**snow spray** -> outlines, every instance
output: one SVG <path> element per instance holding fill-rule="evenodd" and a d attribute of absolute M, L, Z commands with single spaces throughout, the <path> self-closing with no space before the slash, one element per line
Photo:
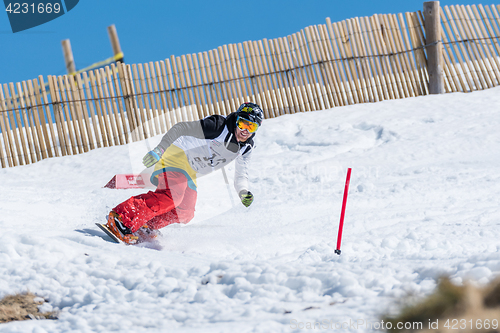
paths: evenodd
<path fill-rule="evenodd" d="M 341 250 L 340 250 L 342 234 L 344 219 L 347 200 L 348 190 L 350 181 L 351 173 L 351 168 L 348 168 L 347 173 L 343 198 L 342 208 L 341 212 L 339 228 L 337 242 L 337 247 L 335 251 L 335 253 L 339 255 L 341 254 Z"/>

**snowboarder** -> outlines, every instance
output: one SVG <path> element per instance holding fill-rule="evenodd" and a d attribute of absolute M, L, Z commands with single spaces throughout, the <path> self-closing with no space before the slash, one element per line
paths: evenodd
<path fill-rule="evenodd" d="M 236 159 L 234 185 L 243 205 L 247 207 L 253 202 L 253 194 L 249 191 L 247 169 L 254 143 L 253 138 L 264 117 L 262 109 L 255 103 L 244 103 L 234 112 L 227 116 L 213 115 L 198 121 L 177 123 L 164 135 L 159 145 L 144 156 L 143 163 L 147 168 L 155 166 L 150 181 L 157 186 L 155 191 L 132 197 L 115 207 L 107 216 L 107 226 L 117 238 L 128 244 L 134 244 L 144 237 L 154 238 L 159 229 L 173 223 L 188 223 L 194 216 L 195 206 L 197 198 L 197 177 L 210 173 L 223 167 Z"/>

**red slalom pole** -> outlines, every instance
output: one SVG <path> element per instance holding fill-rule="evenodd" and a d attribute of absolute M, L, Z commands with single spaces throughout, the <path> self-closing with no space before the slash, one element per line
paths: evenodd
<path fill-rule="evenodd" d="M 348 192 L 351 174 L 351 168 L 348 168 L 344 192 L 343 201 L 340 219 L 339 229 L 338 233 L 337 246 L 335 253 L 339 255 L 341 254 L 340 245 L 341 247 L 341 242 L 343 227 L 345 212 L 346 205 L 347 201 Z"/>

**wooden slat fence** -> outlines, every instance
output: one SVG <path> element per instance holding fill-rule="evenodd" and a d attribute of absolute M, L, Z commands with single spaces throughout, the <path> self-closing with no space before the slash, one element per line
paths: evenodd
<path fill-rule="evenodd" d="M 0 163 L 3 168 L 33 163 L 46 158 L 84 153 L 96 148 L 120 145 L 165 133 L 172 125 L 180 121 L 196 120 L 214 114 L 230 114 L 244 101 L 254 101 L 262 106 L 267 118 L 299 112 L 318 110 L 347 105 L 419 96 L 428 94 L 429 79 L 427 69 L 424 18 L 420 11 L 355 18 L 333 23 L 327 18 L 326 23 L 308 27 L 294 34 L 280 38 L 225 45 L 209 51 L 167 58 L 163 61 L 127 65 L 120 63 L 74 75 L 39 77 L 33 80 L 0 85 Z M 500 5 L 446 6 L 441 8 L 444 83 L 446 92 L 466 92 L 498 86 L 500 81 Z"/>

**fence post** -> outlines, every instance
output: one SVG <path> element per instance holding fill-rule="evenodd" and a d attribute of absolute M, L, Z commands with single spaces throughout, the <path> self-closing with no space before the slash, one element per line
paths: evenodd
<path fill-rule="evenodd" d="M 114 55 L 115 56 L 120 55 L 122 52 L 117 33 L 115 25 L 114 24 L 112 25 L 107 27 L 109 37 L 111 42 Z M 123 57 L 123 56 L 117 61 L 124 62 Z"/>
<path fill-rule="evenodd" d="M 445 92 L 444 87 L 443 60 L 443 48 L 441 40 L 441 34 L 440 9 L 439 1 L 431 1 L 423 3 L 424 14 L 426 43 L 427 47 L 427 69 L 429 77 L 429 94 L 441 94 Z"/>
<path fill-rule="evenodd" d="M 66 67 L 68 74 L 71 74 L 76 72 L 76 68 L 72 51 L 70 41 L 69 39 L 68 39 L 61 41 L 62 45 L 63 51 Z"/>

